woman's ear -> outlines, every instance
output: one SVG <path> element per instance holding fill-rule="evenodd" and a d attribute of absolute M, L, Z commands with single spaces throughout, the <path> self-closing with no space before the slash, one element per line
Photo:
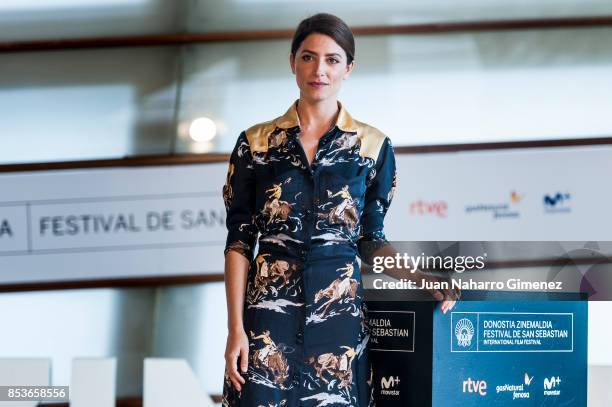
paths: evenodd
<path fill-rule="evenodd" d="M 293 53 L 291 53 L 290 56 L 289 61 L 290 59 L 290 66 L 293 74 L 295 74 L 295 57 Z"/>
<path fill-rule="evenodd" d="M 347 79 L 350 75 L 354 67 L 355 63 L 354 59 L 350 64 L 347 64 L 345 73 L 343 77 L 343 79 Z"/>

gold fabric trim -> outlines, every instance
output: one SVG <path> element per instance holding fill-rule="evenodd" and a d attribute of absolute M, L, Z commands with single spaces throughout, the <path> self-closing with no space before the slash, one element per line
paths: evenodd
<path fill-rule="evenodd" d="M 264 153 L 268 151 L 268 135 L 275 130 L 276 127 L 273 121 L 269 121 L 255 125 L 246 130 L 246 136 L 249 143 L 251 154 L 258 152 L 264 152 Z"/>
<path fill-rule="evenodd" d="M 299 123 L 299 119 L 296 108 L 298 100 L 296 100 L 283 115 L 275 119 L 274 122 L 277 127 L 281 128 L 286 130 L 300 125 Z"/>
<path fill-rule="evenodd" d="M 361 144 L 360 151 L 360 156 L 364 157 L 368 157 L 376 161 L 377 159 L 386 137 L 383 133 L 374 127 L 358 121 L 355 121 L 357 125 L 357 136 L 360 140 Z"/>
<path fill-rule="evenodd" d="M 340 110 L 337 120 L 336 126 L 343 131 L 348 132 L 358 132 L 358 126 L 357 122 L 353 119 L 346 109 L 344 108 L 340 102 L 338 102 Z"/>
<path fill-rule="evenodd" d="M 336 123 L 336 126 L 343 131 L 356 133 L 361 143 L 360 156 L 365 157 L 371 157 L 375 162 L 385 139 L 385 135 L 377 129 L 364 123 L 354 120 L 340 102 L 337 103 L 340 109 Z M 255 125 L 246 130 L 246 136 L 250 146 L 251 153 L 268 151 L 268 137 L 277 127 L 286 130 L 300 125 L 297 110 L 297 106 L 298 100 L 296 100 L 283 115 L 273 120 Z"/>

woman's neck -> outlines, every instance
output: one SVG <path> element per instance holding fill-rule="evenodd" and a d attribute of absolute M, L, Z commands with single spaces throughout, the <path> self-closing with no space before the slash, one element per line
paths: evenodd
<path fill-rule="evenodd" d="M 338 104 L 336 99 L 325 100 L 314 103 L 310 103 L 304 99 L 300 98 L 298 102 L 297 110 L 302 130 L 306 130 L 312 128 L 330 128 L 335 123 L 339 110 Z"/>

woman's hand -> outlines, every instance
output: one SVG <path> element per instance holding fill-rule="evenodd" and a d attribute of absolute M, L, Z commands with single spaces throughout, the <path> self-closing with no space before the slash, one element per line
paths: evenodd
<path fill-rule="evenodd" d="M 451 310 L 455 305 L 460 296 L 461 292 L 459 288 L 453 289 L 441 289 L 429 288 L 428 290 L 431 294 L 437 301 L 441 301 L 440 308 L 443 314 Z M 417 272 L 418 277 L 429 282 L 447 282 L 450 287 L 450 279 L 436 276 L 435 276 L 418 271 Z"/>
<path fill-rule="evenodd" d="M 242 373 L 246 373 L 248 365 L 248 356 L 249 350 L 248 337 L 243 329 L 239 328 L 240 329 L 230 330 L 227 338 L 225 355 L 226 367 L 230 379 L 237 391 L 241 391 L 241 387 L 245 382 L 245 380 L 238 371 L 238 362 L 240 365 L 240 369 Z"/>

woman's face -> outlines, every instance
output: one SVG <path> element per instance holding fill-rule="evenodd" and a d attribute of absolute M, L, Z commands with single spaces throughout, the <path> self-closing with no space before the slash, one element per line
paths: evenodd
<path fill-rule="evenodd" d="M 306 37 L 295 54 L 290 56 L 290 62 L 292 70 L 296 77 L 297 84 L 300 89 L 301 98 L 314 102 L 318 102 L 331 98 L 336 99 L 343 80 L 348 78 L 353 68 L 353 63 L 347 66 L 347 56 L 344 50 L 329 36 L 317 33 L 313 33 Z"/>

